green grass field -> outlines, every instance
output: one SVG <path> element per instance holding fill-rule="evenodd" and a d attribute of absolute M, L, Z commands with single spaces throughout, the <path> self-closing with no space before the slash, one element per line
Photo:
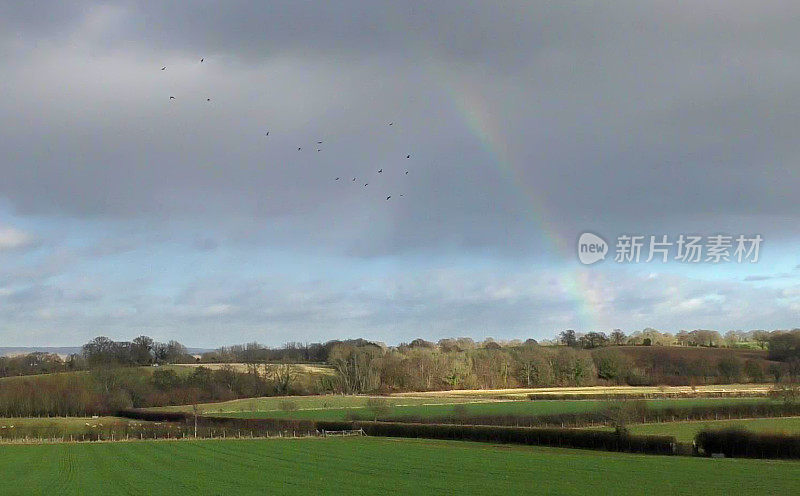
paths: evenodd
<path fill-rule="evenodd" d="M 578 413 L 596 410 L 607 404 L 604 400 L 543 400 L 529 401 L 490 401 L 478 403 L 463 403 L 468 415 L 533 415 L 563 413 Z M 366 407 L 366 397 L 330 397 L 341 398 L 341 401 L 355 401 L 345 408 L 330 404 L 329 408 L 319 407 L 307 407 L 305 411 L 298 400 L 297 404 L 300 409 L 295 411 L 281 411 L 277 401 L 271 409 L 265 408 L 247 408 L 247 399 L 238 405 L 244 408 L 240 411 L 219 408 L 220 415 L 244 418 L 291 418 L 325 420 L 344 420 L 349 412 L 370 416 L 370 410 Z M 428 417 L 433 419 L 454 414 L 454 404 L 414 404 L 406 406 L 393 406 L 388 413 L 380 415 L 384 417 L 393 417 L 407 415 Z M 671 406 L 690 406 L 756 402 L 768 401 L 763 398 L 693 398 L 689 399 L 667 399 L 645 400 L 650 407 L 656 409 Z M 411 403 L 412 398 L 388 398 L 389 402 L 404 404 Z M 432 398 L 416 399 L 418 403 L 431 402 Z M 187 407 L 175 407 L 187 411 Z M 203 410 L 208 413 L 214 410 Z"/>
<path fill-rule="evenodd" d="M 674 422 L 654 424 L 633 424 L 628 427 L 632 434 L 651 435 L 672 435 L 680 442 L 691 442 L 697 433 L 706 428 L 719 429 L 734 427 L 756 432 L 774 432 L 800 434 L 800 418 L 796 417 L 788 418 L 769 418 L 704 421 Z"/>
<path fill-rule="evenodd" d="M 647 456 L 560 449 L 490 445 L 475 443 L 375 438 L 146 442 L 0 446 L 0 492 L 4 494 L 188 494 L 480 494 L 639 494 L 643 495 L 720 494 L 797 494 L 800 489 L 800 466 L 799 462 Z"/>

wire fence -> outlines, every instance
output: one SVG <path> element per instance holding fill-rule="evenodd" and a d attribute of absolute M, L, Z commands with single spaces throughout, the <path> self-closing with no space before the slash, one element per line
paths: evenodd
<path fill-rule="evenodd" d="M 359 429 L 341 430 L 322 430 L 322 437 L 337 436 L 343 437 L 346 436 L 366 436 L 363 427 Z"/>

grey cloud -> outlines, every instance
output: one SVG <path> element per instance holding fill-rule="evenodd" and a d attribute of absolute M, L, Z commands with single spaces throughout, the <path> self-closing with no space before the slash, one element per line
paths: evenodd
<path fill-rule="evenodd" d="M 496 267 L 480 274 L 466 269 L 477 259 L 520 265 L 524 257 L 571 274 L 563 265 L 581 231 L 590 230 L 610 240 L 617 234 L 732 233 L 764 235 L 764 255 L 796 249 L 800 183 L 796 130 L 800 122 L 799 5 L 795 2 L 642 3 L 412 2 L 346 0 L 338 3 L 280 2 L 171 3 L 137 2 L 25 2 L 0 5 L 0 92 L 0 200 L 17 217 L 47 225 L 22 247 L 0 228 L 0 320 L 3 334 L 59 327 L 73 341 L 104 331 L 121 339 L 139 331 L 213 347 L 222 333 L 271 342 L 362 335 L 381 340 L 447 336 L 546 337 L 557 327 L 724 327 L 792 325 L 799 305 L 791 280 L 769 272 L 725 283 L 661 277 L 651 280 L 627 273 L 581 272 L 589 303 L 581 310 L 552 273 L 511 275 Z M 150 280 L 150 258 L 163 265 L 191 256 L 210 264 L 271 250 L 335 258 L 342 273 L 312 282 L 267 277 L 254 268 L 250 279 L 204 277 L 187 285 L 174 267 L 167 282 Z M 349 280 L 367 262 L 410 264 L 423 258 L 454 272 L 410 268 L 402 277 L 376 274 L 356 282 Z M 768 282 L 753 296 L 751 282 Z M 106 279 L 103 269 L 124 265 Z"/>
<path fill-rule="evenodd" d="M 800 37 L 789 20 L 799 7 L 779 2 L 755 11 L 745 2 L 717 6 L 571 5 L 415 3 L 350 2 L 319 6 L 295 2 L 226 4 L 218 8 L 124 2 L 104 7 L 57 8 L 40 20 L 25 6 L 21 12 L 5 7 L 19 41 L 5 45 L 10 61 L 9 99 L 0 105 L 5 139 L 1 191 L 21 213 L 58 213 L 84 217 L 203 218 L 210 228 L 229 232 L 230 225 L 271 230 L 277 243 L 313 245 L 324 243 L 343 253 L 371 256 L 421 249 L 489 249 L 512 253 L 544 246 L 538 237 L 538 219 L 557 225 L 553 234 L 569 241 L 582 228 L 604 224 L 621 231 L 651 226 L 654 214 L 673 228 L 689 218 L 703 218 L 704 230 L 731 223 L 749 231 L 772 223 L 775 238 L 788 234 L 780 220 L 798 216 L 797 144 L 791 131 L 797 127 L 800 73 L 793 69 Z M 331 182 L 333 177 L 371 177 L 367 191 L 343 190 Z M 396 172 L 411 168 L 410 177 L 373 177 L 379 166 Z M 295 153 L 298 145 L 310 152 L 316 138 L 326 138 L 322 153 Z M 56 42 L 32 44 L 40 31 L 55 33 Z M 404 202 L 380 202 L 387 195 L 405 193 Z M 57 44 L 58 35 L 78 41 L 68 48 Z M 392 119 L 399 122 L 391 136 L 383 126 Z M 477 120 L 484 128 L 473 134 L 466 126 Z M 351 228 L 319 229 L 351 222 Z M 209 55 L 202 68 L 196 58 Z"/>

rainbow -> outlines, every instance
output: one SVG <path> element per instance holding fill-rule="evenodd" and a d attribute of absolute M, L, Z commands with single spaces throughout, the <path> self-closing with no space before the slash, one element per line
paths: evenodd
<path fill-rule="evenodd" d="M 487 157 L 501 172 L 511 187 L 517 189 L 521 196 L 526 199 L 525 212 L 537 227 L 542 241 L 564 260 L 575 260 L 575 246 L 562 235 L 551 220 L 543 195 L 537 193 L 535 178 L 531 174 L 531 170 L 523 169 L 521 160 L 515 159 L 499 125 L 500 116 L 487 102 L 480 92 L 450 74 L 440 65 L 433 63 L 427 63 L 428 70 L 462 119 L 468 131 L 480 142 Z M 599 276 L 583 267 L 579 266 L 572 269 L 564 268 L 557 279 L 558 289 L 574 302 L 578 331 L 600 330 L 599 326 L 602 303 L 601 294 L 592 283 L 592 278 Z"/>

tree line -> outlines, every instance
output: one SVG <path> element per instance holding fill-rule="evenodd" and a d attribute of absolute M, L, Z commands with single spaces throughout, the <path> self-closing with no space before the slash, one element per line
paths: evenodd
<path fill-rule="evenodd" d="M 109 412 L 121 408 L 223 400 L 257 396 L 330 393 L 379 393 L 454 389 L 610 385 L 690 385 L 743 382 L 792 382 L 800 380 L 800 330 L 768 333 L 766 344 L 771 361 L 752 353 L 741 355 L 731 351 L 711 355 L 682 353 L 674 347 L 654 345 L 648 347 L 612 346 L 587 347 L 571 342 L 567 332 L 565 344 L 544 346 L 531 339 L 523 342 L 475 341 L 469 338 L 443 339 L 436 343 L 419 339 L 391 347 L 361 339 L 303 345 L 295 343 L 274 350 L 254 343 L 223 348 L 199 357 L 190 355 L 184 346 L 176 342 L 159 343 L 144 335 L 127 342 L 116 342 L 101 336 L 84 345 L 81 352 L 64 360 L 55 355 L 33 354 L 22 357 L 5 357 L 0 364 L 0 371 L 4 376 L 47 372 L 88 371 L 80 375 L 63 374 L 56 380 L 0 381 L 0 410 L 10 414 L 25 412 L 35 415 Z M 246 369 L 197 367 L 180 373 L 164 365 L 205 360 L 234 360 L 247 364 Z M 307 361 L 328 364 L 331 374 L 301 373 L 295 363 Z"/>
<path fill-rule="evenodd" d="M 540 344 L 563 345 L 578 348 L 591 349 L 600 347 L 617 346 L 677 346 L 741 348 L 755 348 L 763 350 L 768 348 L 770 341 L 779 336 L 800 332 L 800 329 L 768 331 L 764 330 L 738 331 L 731 330 L 722 334 L 717 330 L 698 329 L 690 331 L 682 330 L 676 333 L 664 332 L 651 328 L 646 328 L 641 331 L 637 331 L 627 334 L 618 328 L 607 333 L 602 331 L 593 331 L 585 333 L 579 333 L 574 330 L 569 329 L 559 332 L 554 340 L 544 341 Z"/>
<path fill-rule="evenodd" d="M 174 368 L 168 366 L 147 368 L 121 367 L 108 368 L 100 367 L 78 373 L 42 375 L 8 378 L 0 381 L 0 417 L 55 416 L 78 416 L 112 414 L 123 409 L 223 401 L 240 398 L 300 394 L 313 394 L 322 392 L 294 373 L 292 364 L 270 365 L 265 364 L 258 368 L 241 372 L 228 365 L 214 370 L 203 366 Z"/>
<path fill-rule="evenodd" d="M 147 336 L 140 336 L 130 341 L 114 341 L 104 336 L 100 336 L 83 345 L 80 353 L 69 355 L 63 358 L 59 354 L 39 352 L 0 357 L 0 377 L 20 376 L 86 370 L 105 367 L 145 366 L 157 364 L 194 363 L 197 359 L 188 353 L 185 346 L 174 340 L 164 343 L 158 342 Z"/>
<path fill-rule="evenodd" d="M 332 348 L 327 361 L 337 374 L 333 386 L 337 392 L 349 393 L 532 387 L 610 385 L 692 385 L 743 382 L 800 380 L 800 361 L 769 362 L 763 358 L 741 358 L 732 351 L 714 356 L 680 353 L 667 347 L 653 348 L 649 354 L 635 353 L 636 349 L 607 347 L 588 349 L 566 346 L 542 346 L 530 341 L 514 346 L 492 343 L 479 347 L 454 346 L 452 342 L 436 344 L 420 340 L 394 347 L 371 344 L 361 346 L 338 344 Z"/>

